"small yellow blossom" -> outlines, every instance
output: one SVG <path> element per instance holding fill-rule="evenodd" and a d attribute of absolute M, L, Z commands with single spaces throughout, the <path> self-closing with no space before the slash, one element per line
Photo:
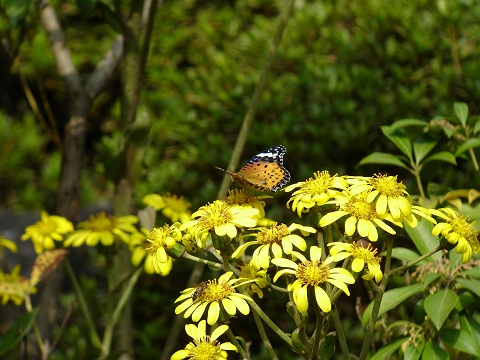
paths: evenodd
<path fill-rule="evenodd" d="M 436 223 L 431 233 L 436 236 L 441 235 L 445 237 L 448 242 L 456 246 L 456 251 L 458 254 L 462 254 L 462 262 L 465 263 L 471 259 L 473 253 L 478 253 L 480 250 L 480 245 L 477 232 L 473 227 L 473 222 L 471 222 L 467 216 L 462 216 L 454 210 L 450 208 L 442 208 L 437 210 L 431 209 L 431 213 L 444 221 Z"/>
<path fill-rule="evenodd" d="M 220 360 L 227 359 L 227 355 L 226 350 L 230 350 L 238 352 L 238 350 L 231 342 L 220 343 L 217 339 L 229 329 L 228 325 L 220 325 L 213 331 L 211 335 L 206 335 L 206 323 L 204 319 L 198 323 L 198 327 L 193 324 L 188 324 L 184 327 L 186 332 L 193 340 L 184 349 L 176 352 L 171 356 L 171 360 L 191 359 L 200 360 Z"/>
<path fill-rule="evenodd" d="M 177 242 L 181 241 L 182 234 L 178 228 L 180 224 L 176 223 L 172 225 L 166 225 L 161 228 L 154 228 L 146 240 L 151 244 L 145 248 L 147 252 L 146 262 L 151 263 L 155 272 L 163 276 L 169 275 L 172 267 L 172 258 L 167 254 L 166 249 L 170 249 L 174 247 Z"/>
<path fill-rule="evenodd" d="M 346 284 L 353 284 L 355 281 L 351 273 L 342 268 L 330 268 L 329 264 L 335 261 L 331 256 L 322 261 L 321 258 L 322 250 L 316 246 L 310 247 L 310 260 L 307 260 L 303 254 L 293 251 L 292 253 L 300 262 L 300 264 L 288 259 L 278 258 L 271 260 L 276 265 L 285 268 L 277 272 L 273 280 L 275 282 L 281 275 L 290 274 L 294 276 L 295 281 L 287 286 L 287 290 L 293 292 L 293 298 L 299 312 L 303 313 L 307 312 L 309 304 L 308 297 L 308 289 L 313 290 L 315 296 L 316 302 L 322 311 L 327 312 L 331 311 L 331 299 L 322 286 L 327 282 L 340 289 L 348 295 L 350 295 L 348 288 Z"/>
<path fill-rule="evenodd" d="M 21 240 L 31 239 L 34 245 L 35 251 L 38 255 L 45 250 L 55 249 L 55 241 L 59 242 L 64 240 L 65 235 L 73 231 L 74 229 L 73 224 L 65 218 L 60 216 L 50 215 L 43 210 L 41 214 L 41 219 L 34 224 L 27 227 L 24 234 L 22 235 Z"/>
<path fill-rule="evenodd" d="M 181 221 L 179 222 L 184 223 L 191 219 L 191 213 L 189 209 L 191 204 L 184 200 L 183 196 L 179 197 L 178 197 L 169 193 L 163 196 L 156 194 L 151 194 L 147 195 L 143 198 L 143 202 L 148 206 L 152 206 L 156 210 L 161 210 L 163 215 L 169 219 L 173 222 Z"/>
<path fill-rule="evenodd" d="M 338 177 L 337 175 L 331 176 L 328 171 L 317 172 L 313 174 L 315 178 L 309 178 L 308 180 L 287 186 L 285 189 L 286 192 L 290 192 L 294 189 L 299 188 L 292 195 L 287 204 L 288 209 L 291 202 L 292 206 L 292 210 L 297 212 L 297 215 L 301 217 L 302 213 L 305 213 L 315 206 L 320 206 L 326 204 L 328 201 L 336 196 L 338 192 L 346 189 L 348 185 L 344 177 Z"/>
<path fill-rule="evenodd" d="M 317 232 L 314 228 L 293 223 L 288 227 L 284 224 L 275 224 L 269 227 L 261 228 L 258 233 L 250 235 L 256 237 L 256 240 L 247 242 L 239 246 L 232 255 L 232 258 L 237 258 L 244 253 L 247 248 L 252 245 L 261 245 L 254 250 L 251 262 L 255 267 L 266 269 L 270 266 L 270 252 L 275 259 L 282 257 L 283 253 L 289 254 L 293 251 L 293 246 L 297 247 L 299 250 L 304 251 L 307 247 L 306 241 L 300 236 L 296 234 L 292 234 L 294 230 L 299 230 L 303 236 Z"/>
<path fill-rule="evenodd" d="M 150 236 L 151 232 L 146 229 L 142 227 L 139 232 L 133 233 L 130 239 L 129 244 L 129 249 L 131 253 L 131 261 L 134 266 L 138 266 L 147 256 L 149 254 L 146 248 L 150 247 L 151 243 L 146 238 Z M 144 261 L 144 269 L 147 274 L 154 274 L 155 272 L 153 265 L 153 257 L 151 261 Z"/>
<path fill-rule="evenodd" d="M 116 217 L 112 215 L 107 216 L 104 211 L 95 215 L 91 215 L 87 221 L 78 224 L 79 230 L 76 231 L 65 240 L 65 246 L 70 246 L 77 247 L 85 243 L 89 246 L 95 246 L 100 242 L 105 246 L 112 246 L 117 237 L 127 243 L 130 241 L 131 234 L 138 232 L 134 224 L 138 223 L 138 217 L 131 215 Z"/>
<path fill-rule="evenodd" d="M 240 189 L 234 189 L 228 190 L 228 195 L 225 200 L 226 204 L 233 206 L 238 205 L 243 206 L 249 208 L 254 208 L 258 210 L 258 215 L 254 216 L 258 220 L 263 219 L 265 215 L 265 202 L 261 200 L 271 198 L 273 197 L 269 195 L 265 195 L 257 196 L 246 191 L 244 187 Z"/>
<path fill-rule="evenodd" d="M 198 231 L 199 236 L 210 231 L 214 231 L 216 235 L 221 236 L 227 235 L 230 238 L 234 238 L 237 234 L 237 227 L 252 227 L 256 225 L 255 217 L 258 215 L 258 209 L 239 206 L 230 206 L 223 201 L 217 200 L 212 203 L 201 207 L 199 210 L 192 214 L 192 218 L 194 219 L 182 225 L 179 230 L 183 231 L 192 228 Z"/>
<path fill-rule="evenodd" d="M 385 220 L 390 222 L 402 228 L 402 223 L 394 220 L 390 214 L 380 215 L 376 212 L 376 208 L 375 204 L 366 200 L 367 195 L 365 192 L 354 195 L 344 192 L 331 202 L 339 205 L 339 210 L 328 213 L 320 219 L 319 225 L 323 227 L 331 224 L 344 216 L 348 216 L 345 222 L 345 232 L 348 236 L 352 236 L 357 231 L 361 237 L 367 237 L 371 241 L 376 241 L 378 238 L 377 226 L 381 228 L 385 231 L 391 234 L 396 234 L 395 230 L 385 223 Z"/>
<path fill-rule="evenodd" d="M 28 295 L 36 292 L 36 288 L 30 285 L 28 279 L 24 277 L 19 275 L 20 269 L 20 265 L 17 264 L 13 269 L 11 273 L 7 274 L 0 270 L 0 292 L 1 304 L 4 305 L 11 301 L 16 305 L 21 305 L 25 300 Z"/>
<path fill-rule="evenodd" d="M 240 274 L 240 278 L 250 280 L 254 280 L 254 282 L 249 283 L 244 286 L 244 288 L 251 297 L 254 293 L 258 295 L 259 298 L 263 298 L 263 293 L 261 289 L 267 287 L 268 283 L 266 272 L 266 270 L 258 269 L 251 262 L 242 268 Z"/>
<path fill-rule="evenodd" d="M 175 302 L 182 302 L 175 309 L 176 314 L 184 312 L 184 318 L 192 317 L 193 322 L 197 322 L 201 319 L 208 306 L 207 324 L 212 325 L 218 321 L 220 314 L 222 308 L 231 316 L 235 316 L 237 309 L 244 315 L 249 314 L 250 310 L 249 306 L 246 300 L 252 300 L 247 296 L 236 292 L 235 287 L 242 285 L 243 279 L 231 279 L 233 272 L 227 272 L 219 277 L 219 279 L 209 280 L 202 288 L 199 294 L 197 287 L 185 289 Z"/>
<path fill-rule="evenodd" d="M 337 261 L 342 260 L 348 257 L 352 256 L 353 260 L 351 267 L 354 272 L 360 272 L 366 269 L 362 278 L 368 280 L 375 278 L 375 280 L 378 284 L 382 280 L 383 276 L 380 266 L 380 258 L 376 256 L 377 250 L 371 244 L 364 240 L 356 243 L 351 243 L 351 244 L 340 242 L 332 242 L 327 245 L 331 246 L 330 255 Z"/>

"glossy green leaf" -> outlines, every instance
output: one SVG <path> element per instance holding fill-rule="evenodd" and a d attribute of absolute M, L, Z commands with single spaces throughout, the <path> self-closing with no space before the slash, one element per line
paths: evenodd
<path fill-rule="evenodd" d="M 380 307 L 378 316 L 380 316 L 399 305 L 412 296 L 422 291 L 423 291 L 423 284 L 419 283 L 411 285 L 402 287 L 387 291 L 384 293 Z M 362 320 L 362 326 L 366 326 L 370 319 L 371 313 L 373 306 L 373 301 L 367 307 L 363 315 Z"/>
<path fill-rule="evenodd" d="M 474 134 L 477 134 L 480 130 L 480 121 L 477 121 L 474 126 Z"/>
<path fill-rule="evenodd" d="M 426 127 L 429 125 L 428 122 L 422 120 L 409 118 L 407 119 L 403 119 L 395 121 L 389 128 L 393 131 L 400 129 L 404 127 L 413 126 Z"/>
<path fill-rule="evenodd" d="M 411 343 L 405 348 L 404 355 L 404 360 L 416 360 L 420 359 L 421 356 L 425 345 L 425 341 L 423 335 L 421 338 L 417 339 L 419 341 L 415 344 Z"/>
<path fill-rule="evenodd" d="M 29 333 L 32 328 L 36 316 L 37 316 L 39 309 L 35 308 L 31 313 L 26 313 L 10 327 L 7 331 L 0 339 L 0 356 L 4 355 L 15 348 L 25 337 Z"/>
<path fill-rule="evenodd" d="M 436 249 L 439 244 L 438 238 L 432 235 L 433 225 L 428 221 L 422 218 L 418 223 L 417 227 L 413 228 L 406 226 L 404 227 L 406 231 L 414 243 L 420 254 L 425 254 L 432 250 Z M 442 256 L 440 251 L 425 259 L 428 261 L 433 261 L 440 260 Z"/>
<path fill-rule="evenodd" d="M 473 280 L 461 278 L 457 278 L 456 280 L 457 284 L 458 284 L 465 288 L 469 290 L 480 298 L 480 280 Z"/>
<path fill-rule="evenodd" d="M 381 129 L 385 136 L 396 145 L 398 149 L 411 160 L 413 159 L 412 152 L 412 145 L 410 139 L 404 134 L 399 131 L 394 131 L 391 127 L 387 126 L 382 126 Z"/>
<path fill-rule="evenodd" d="M 433 340 L 429 340 L 425 345 L 422 355 L 422 360 L 448 360 L 449 358 L 447 351 L 440 347 L 437 343 L 432 341 Z"/>
<path fill-rule="evenodd" d="M 462 352 L 478 357 L 480 357 L 480 326 L 472 317 L 468 318 L 461 316 L 460 319 L 460 329 L 449 329 L 441 330 L 439 333 L 440 338 L 447 344 Z"/>
<path fill-rule="evenodd" d="M 456 116 L 459 120 L 461 124 L 465 127 L 467 123 L 468 119 L 468 106 L 466 103 L 462 102 L 455 102 L 454 105 L 454 111 Z"/>
<path fill-rule="evenodd" d="M 392 257 L 400 260 L 404 260 L 408 262 L 410 262 L 418 258 L 420 255 L 416 252 L 412 250 L 405 248 L 399 247 L 397 247 L 392 249 Z M 425 261 L 424 261 L 423 261 L 418 264 L 425 263 Z"/>
<path fill-rule="evenodd" d="M 370 356 L 370 360 L 383 360 L 394 353 L 395 352 L 402 346 L 404 342 L 408 341 L 408 337 L 403 337 L 389 343 L 381 348 L 371 357 Z"/>
<path fill-rule="evenodd" d="M 457 164 L 455 157 L 451 152 L 445 151 L 440 151 L 440 152 L 433 154 L 425 159 L 423 163 L 426 164 L 427 162 L 436 161 L 441 161 L 449 163 L 454 165 L 458 165 Z"/>
<path fill-rule="evenodd" d="M 480 278 L 480 267 L 477 266 L 472 269 L 467 270 L 463 271 L 463 275 L 464 274 L 468 276 L 476 278 Z"/>
<path fill-rule="evenodd" d="M 478 138 L 472 138 L 474 139 L 470 139 L 460 145 L 455 152 L 455 156 L 458 157 L 458 156 L 472 148 L 480 147 L 480 139 Z"/>
<path fill-rule="evenodd" d="M 409 167 L 403 162 L 402 162 L 401 158 L 396 155 L 385 153 L 379 152 L 375 152 L 365 157 L 359 162 L 358 166 L 369 164 L 380 164 L 397 166 L 409 170 Z"/>
<path fill-rule="evenodd" d="M 441 274 L 437 273 L 435 274 L 430 274 L 426 275 L 424 280 L 423 282 L 424 290 L 434 281 L 438 279 L 438 278 L 442 276 Z"/>
<path fill-rule="evenodd" d="M 459 301 L 457 302 L 456 307 L 456 312 L 460 312 L 464 310 L 472 305 L 476 308 L 478 305 L 478 297 L 470 292 L 468 291 L 462 291 L 458 296 Z"/>
<path fill-rule="evenodd" d="M 457 295 L 454 290 L 446 289 L 442 289 L 431 295 L 428 295 L 425 300 L 425 309 L 427 313 L 438 330 L 439 330 L 454 308 L 458 299 Z"/>
<path fill-rule="evenodd" d="M 417 165 L 420 164 L 423 159 L 434 149 L 438 142 L 438 141 L 432 139 L 428 137 L 422 137 L 420 138 L 415 140 L 413 144 L 413 149 L 415 161 Z"/>

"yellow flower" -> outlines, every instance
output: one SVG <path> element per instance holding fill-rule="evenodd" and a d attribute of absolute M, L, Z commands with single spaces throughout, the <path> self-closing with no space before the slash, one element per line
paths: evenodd
<path fill-rule="evenodd" d="M 17 246 L 17 244 L 13 241 L 9 240 L 2 236 L 0 236 L 0 255 L 4 248 L 5 248 L 9 249 L 11 252 L 16 253 L 18 249 Z"/>
<path fill-rule="evenodd" d="M 412 204 L 410 196 L 406 190 L 406 186 L 401 182 L 397 182 L 397 176 L 389 176 L 380 174 L 376 174 L 371 177 L 350 177 L 346 180 L 352 185 L 349 188 L 349 192 L 354 195 L 364 192 L 368 193 L 366 201 L 370 203 L 375 202 L 375 211 L 381 216 L 390 213 L 393 219 L 397 221 L 401 221 L 405 218 L 411 219 L 413 217 L 412 210 Z"/>
<path fill-rule="evenodd" d="M 292 210 L 297 211 L 298 217 L 309 211 L 312 207 L 323 205 L 336 196 L 339 190 L 341 191 L 346 189 L 348 185 L 345 178 L 336 176 L 338 175 L 331 176 L 328 171 L 318 172 L 314 173 L 315 178 L 310 178 L 304 182 L 301 182 L 287 186 L 284 191 L 289 192 L 296 188 L 299 188 L 292 195 L 290 199 L 287 203 L 287 208 L 289 208 L 289 204 L 292 203 Z"/>
<path fill-rule="evenodd" d="M 291 233 L 298 229 L 304 236 L 317 231 L 313 228 L 293 223 L 288 227 L 284 224 L 276 224 L 269 227 L 263 228 L 256 234 L 250 234 L 257 237 L 255 241 L 247 242 L 239 246 L 232 255 L 232 258 L 238 258 L 249 246 L 259 244 L 260 246 L 256 248 L 253 254 L 251 262 L 255 267 L 266 269 L 270 266 L 270 253 L 272 253 L 274 258 L 278 258 L 282 257 L 283 253 L 290 254 L 292 251 L 294 246 L 303 251 L 308 247 L 304 239 L 298 235 Z"/>
<path fill-rule="evenodd" d="M 376 212 L 375 204 L 367 201 L 365 192 L 355 195 L 344 192 L 331 202 L 339 206 L 339 210 L 328 213 L 320 219 L 319 225 L 322 227 L 326 226 L 347 215 L 348 217 L 345 222 L 345 232 L 348 236 L 352 236 L 357 231 L 361 237 L 367 237 L 371 241 L 376 241 L 378 238 L 377 226 L 381 228 L 385 231 L 391 234 L 396 234 L 395 230 L 384 222 L 384 219 L 398 226 L 402 227 L 402 223 L 394 220 L 390 214 L 380 215 Z"/>
<path fill-rule="evenodd" d="M 16 305 L 21 305 L 29 293 L 35 293 L 36 291 L 35 287 L 29 285 L 29 281 L 24 277 L 19 275 L 20 269 L 20 265 L 15 265 L 15 266 L 10 274 L 6 274 L 0 270 L 0 290 L 1 304 L 4 305 L 11 301 Z"/>
<path fill-rule="evenodd" d="M 65 246 L 72 246 L 77 247 L 85 243 L 89 246 L 96 246 L 99 241 L 105 246 L 111 246 L 117 238 L 119 238 L 128 244 L 131 234 L 138 232 L 134 224 L 136 224 L 138 220 L 137 216 L 129 215 L 120 217 L 116 217 L 112 215 L 107 216 L 104 212 L 103 212 L 90 216 L 88 220 L 77 225 L 81 229 L 76 231 L 71 235 L 69 236 L 65 242 Z"/>
<path fill-rule="evenodd" d="M 360 272 L 366 269 L 362 278 L 368 280 L 375 278 L 375 280 L 378 284 L 382 280 L 383 276 L 380 266 L 380 258 L 376 256 L 377 250 L 371 244 L 364 240 L 359 240 L 358 242 L 349 244 L 341 242 L 337 242 L 329 243 L 328 246 L 332 246 L 330 250 L 330 255 L 337 261 L 342 260 L 348 257 L 352 256 L 353 260 L 351 267 L 354 272 Z"/>
<path fill-rule="evenodd" d="M 228 190 L 228 195 L 225 200 L 227 204 L 232 206 L 237 205 L 243 206 L 249 208 L 254 208 L 258 210 L 258 215 L 254 216 L 258 220 L 263 219 L 265 215 L 264 206 L 265 208 L 265 202 L 260 200 L 271 198 L 273 196 L 266 195 L 256 196 L 252 194 L 245 191 L 245 187 L 240 189 L 236 189 Z"/>
<path fill-rule="evenodd" d="M 47 212 L 42 211 L 41 215 L 41 219 L 34 224 L 27 227 L 24 234 L 22 235 L 21 240 L 31 239 L 34 245 L 35 251 L 38 255 L 45 250 L 49 250 L 55 248 L 55 244 L 54 241 L 63 241 L 65 235 L 74 230 L 73 224 L 65 218 L 60 216 L 54 216 L 56 215 L 49 216 Z"/>
<path fill-rule="evenodd" d="M 248 208 L 240 206 L 229 206 L 224 201 L 217 200 L 212 203 L 201 207 L 199 210 L 192 214 L 192 218 L 196 219 L 183 224 L 180 228 L 181 231 L 192 228 L 197 229 L 199 236 L 210 231 L 214 231 L 218 236 L 222 236 L 226 235 L 230 238 L 234 238 L 237 234 L 237 227 L 252 227 L 256 225 L 255 215 L 256 217 L 258 214 L 258 210 L 253 208 Z"/>
<path fill-rule="evenodd" d="M 186 332 L 194 341 L 189 343 L 184 349 L 176 352 L 171 356 L 171 360 L 191 359 L 200 360 L 218 360 L 227 359 L 227 355 L 226 350 L 232 350 L 238 352 L 238 350 L 231 342 L 221 343 L 217 340 L 228 329 L 228 325 L 220 325 L 213 331 L 211 335 L 206 335 L 206 323 L 204 319 L 198 323 L 198 327 L 193 324 L 188 324 L 184 327 Z"/>
<path fill-rule="evenodd" d="M 467 216 L 462 216 L 452 209 L 450 208 L 442 208 L 437 210 L 430 210 L 432 214 L 444 220 L 444 222 L 440 222 L 432 229 L 432 234 L 436 236 L 441 235 L 445 237 L 448 242 L 456 246 L 456 251 L 458 254 L 462 254 L 462 262 L 465 263 L 471 258 L 473 253 L 478 253 L 480 250 L 480 245 L 477 232 L 473 227 L 473 221 L 472 224 Z"/>
<path fill-rule="evenodd" d="M 182 291 L 182 295 L 177 298 L 174 302 L 183 302 L 176 307 L 175 312 L 177 314 L 184 312 L 184 318 L 192 317 L 193 322 L 198 322 L 201 318 L 208 306 L 207 324 L 212 325 L 216 323 L 220 315 L 221 307 L 232 317 L 236 314 L 237 309 L 244 315 L 249 314 L 250 309 L 246 300 L 252 300 L 247 296 L 236 292 L 235 287 L 241 285 L 241 279 L 230 279 L 234 272 L 227 272 L 219 277 L 219 279 L 210 280 L 203 284 L 200 293 L 196 288 L 189 288 Z M 236 286 L 234 284 L 240 281 Z"/>
<path fill-rule="evenodd" d="M 267 287 L 268 283 L 266 272 L 266 270 L 261 270 L 257 268 L 250 262 L 250 263 L 243 267 L 242 268 L 240 274 L 240 278 L 250 280 L 254 280 L 254 282 L 249 283 L 243 286 L 246 292 L 251 296 L 255 293 L 259 298 L 263 298 L 263 293 L 261 289 Z"/>
<path fill-rule="evenodd" d="M 142 227 L 139 232 L 133 233 L 130 238 L 129 245 L 129 249 L 131 253 L 131 261 L 134 266 L 137 266 L 147 257 L 148 253 L 146 249 L 148 247 L 150 247 L 150 242 L 146 240 L 148 236 L 152 233 L 146 229 Z M 147 274 L 154 274 L 155 272 L 153 265 L 153 261 L 144 261 L 144 269 Z"/>
<path fill-rule="evenodd" d="M 148 206 L 152 206 L 156 210 L 162 210 L 163 215 L 168 218 L 173 222 L 181 221 L 179 222 L 184 223 L 191 219 L 191 213 L 189 209 L 191 204 L 184 200 L 183 196 L 179 197 L 178 197 L 169 193 L 163 196 L 156 194 L 151 194 L 147 195 L 143 198 L 143 202 Z"/>
<path fill-rule="evenodd" d="M 176 223 L 172 225 L 166 225 L 161 228 L 154 228 L 146 240 L 150 243 L 150 246 L 145 249 L 148 254 L 145 261 L 151 263 L 155 272 L 163 276 L 168 275 L 172 267 L 172 258 L 167 254 L 166 249 L 170 249 L 174 247 L 177 242 L 181 241 L 182 234 L 178 228 L 180 224 Z"/>
<path fill-rule="evenodd" d="M 325 312 L 331 311 L 331 301 L 329 296 L 321 286 L 327 282 L 340 289 L 348 295 L 350 294 L 346 284 L 353 284 L 355 281 L 351 273 L 342 268 L 330 268 L 329 264 L 335 260 L 331 257 L 327 257 L 323 262 L 321 259 L 321 249 L 315 245 L 310 248 L 310 260 L 307 260 L 303 254 L 293 251 L 292 254 L 302 263 L 298 264 L 291 260 L 280 258 L 273 259 L 272 262 L 276 265 L 285 268 L 277 272 L 273 280 L 275 282 L 281 275 L 290 274 L 295 277 L 295 281 L 288 285 L 287 289 L 293 292 L 293 298 L 299 312 L 303 313 L 307 312 L 309 304 L 308 299 L 308 291 L 309 289 L 314 291 L 316 301 L 321 310 Z"/>

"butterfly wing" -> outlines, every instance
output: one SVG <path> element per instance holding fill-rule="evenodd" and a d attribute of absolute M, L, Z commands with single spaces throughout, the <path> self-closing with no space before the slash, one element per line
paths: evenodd
<path fill-rule="evenodd" d="M 290 181 L 290 173 L 283 166 L 283 157 L 286 152 L 286 148 L 282 145 L 278 145 L 262 152 L 252 157 L 236 175 L 241 178 L 240 183 L 234 176 L 234 180 L 241 185 L 251 187 L 263 191 L 270 191 L 275 192 Z"/>

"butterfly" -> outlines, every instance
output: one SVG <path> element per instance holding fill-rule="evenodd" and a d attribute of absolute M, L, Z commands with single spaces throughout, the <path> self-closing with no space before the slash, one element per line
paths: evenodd
<path fill-rule="evenodd" d="M 283 157 L 286 152 L 286 148 L 282 145 L 278 145 L 270 148 L 254 156 L 237 172 L 231 172 L 215 166 L 218 169 L 228 174 L 236 184 L 244 187 L 248 187 L 267 192 L 268 191 L 275 192 L 290 181 L 290 174 L 283 166 Z"/>

